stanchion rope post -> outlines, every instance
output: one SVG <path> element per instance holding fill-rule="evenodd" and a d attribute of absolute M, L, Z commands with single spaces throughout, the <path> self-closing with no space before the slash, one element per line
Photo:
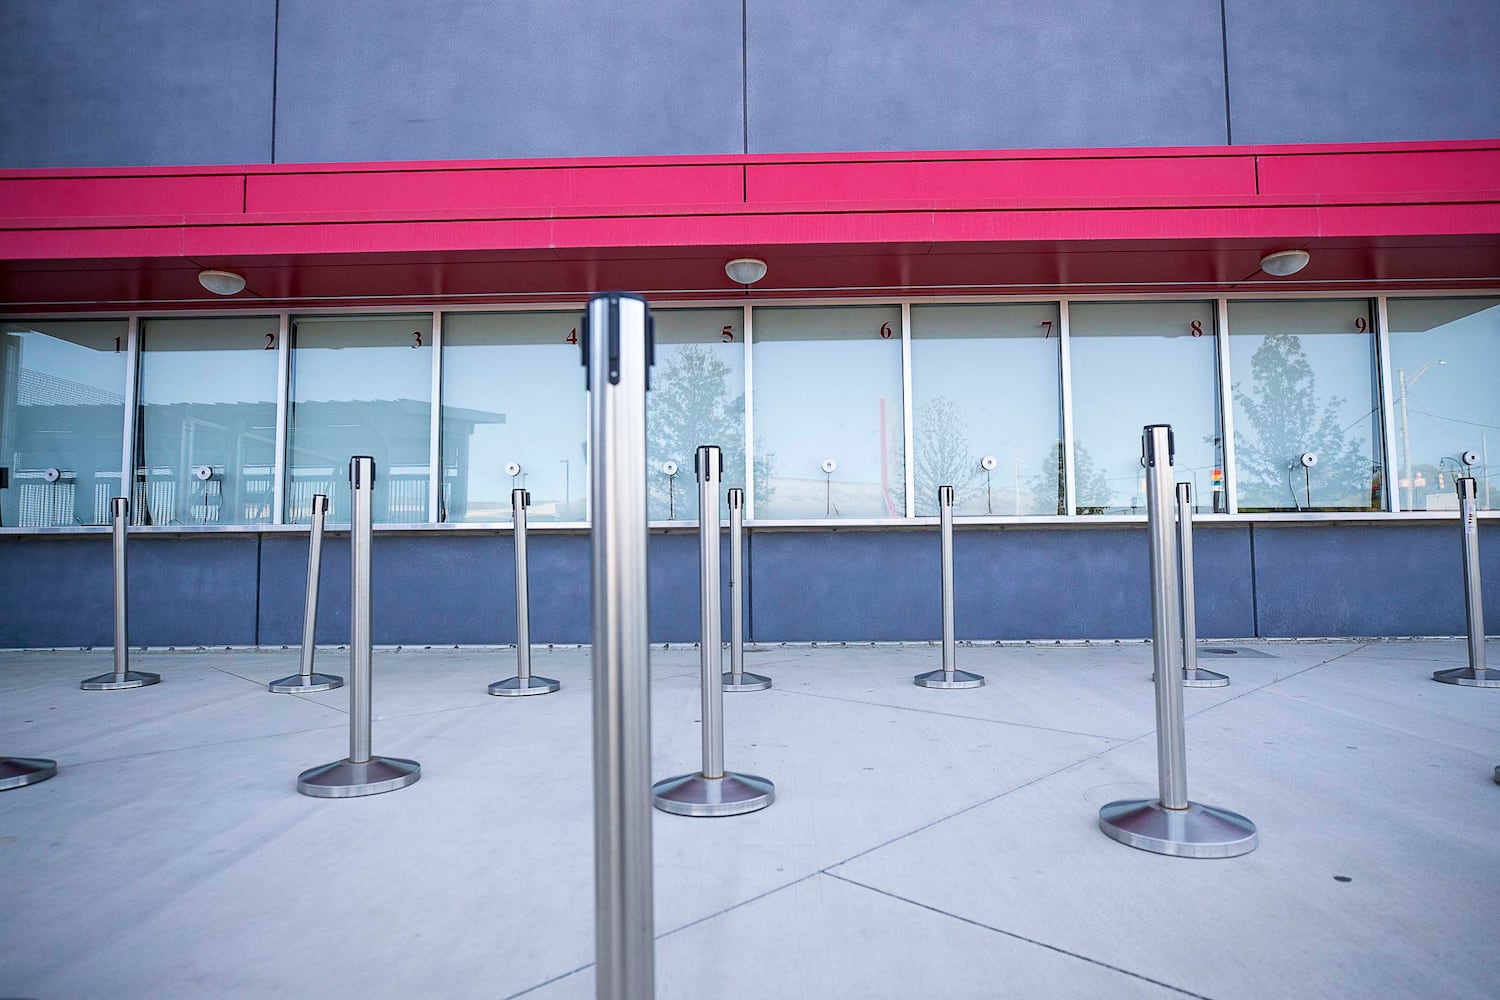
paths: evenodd
<path fill-rule="evenodd" d="M 1462 561 L 1464 580 L 1467 638 L 1469 666 L 1440 670 L 1431 675 L 1435 681 L 1469 687 L 1500 687 L 1500 671 L 1486 666 L 1485 631 L 1482 600 L 1478 525 L 1476 513 L 1477 499 L 1476 479 L 1461 476 L 1455 483 L 1462 529 Z"/>
<path fill-rule="evenodd" d="M 665 779 L 652 786 L 656 808 L 673 814 L 698 817 L 714 817 L 738 815 L 765 808 L 774 802 L 774 784 L 764 777 L 725 771 L 723 761 L 724 754 L 720 588 L 720 545 L 718 490 L 722 474 L 722 451 L 715 445 L 702 445 L 695 452 L 695 469 L 699 484 L 700 661 L 702 717 L 702 768 L 699 772 Z"/>
<path fill-rule="evenodd" d="M 744 490 L 737 488 L 727 490 L 727 500 L 730 516 L 729 544 L 730 558 L 729 590 L 730 598 L 730 670 L 723 678 L 723 690 L 733 692 L 748 692 L 769 689 L 773 683 L 769 677 L 744 671 L 744 612 L 745 594 L 743 584 L 743 512 Z"/>
<path fill-rule="evenodd" d="M 311 500 L 311 521 L 309 537 L 309 550 L 300 656 L 299 673 L 270 682 L 267 689 L 274 693 L 314 693 L 336 689 L 343 686 L 343 679 L 339 676 L 314 672 L 314 664 L 322 550 L 326 517 L 329 507 L 329 497 L 323 494 L 314 494 Z"/>
<path fill-rule="evenodd" d="M 1183 662 L 1183 685 L 1189 687 L 1212 688 L 1226 686 L 1231 682 L 1227 675 L 1199 667 L 1197 653 L 1196 604 L 1194 569 L 1192 483 L 1179 481 L 1176 485 L 1177 534 L 1180 577 Z"/>
<path fill-rule="evenodd" d="M 529 571 L 527 541 L 527 511 L 530 501 L 529 491 L 522 489 L 512 489 L 515 590 L 517 629 L 517 676 L 489 684 L 488 691 L 490 695 L 515 697 L 545 694 L 560 690 L 559 680 L 533 675 L 531 669 L 531 646 L 529 626 Z"/>
<path fill-rule="evenodd" d="M 310 796 L 329 798 L 357 797 L 382 793 L 408 786 L 421 778 L 420 764 L 413 760 L 372 756 L 371 749 L 372 704 L 371 569 L 373 498 L 376 470 L 373 457 L 357 455 L 350 460 L 349 473 L 352 501 L 351 547 L 350 717 L 350 752 L 348 758 L 309 769 L 298 775 L 297 791 Z"/>
<path fill-rule="evenodd" d="M 132 689 L 158 684 L 161 679 L 159 674 L 129 670 L 127 586 L 127 545 L 130 501 L 122 496 L 111 500 L 113 564 L 113 643 L 114 671 L 81 681 L 80 688 L 87 691 L 102 691 Z"/>
<path fill-rule="evenodd" d="M 642 297 L 621 293 L 596 294 L 588 304 L 579 337 L 589 396 L 591 531 L 596 960 L 596 995 L 599 1000 L 647 1000 L 654 996 L 654 926 L 653 903 L 649 645 L 647 587 L 646 394 L 654 351 L 650 314 Z"/>
<path fill-rule="evenodd" d="M 982 675 L 956 669 L 956 648 L 953 573 L 953 522 L 954 488 L 949 484 L 938 488 L 938 501 L 940 520 L 941 629 L 941 669 L 916 675 L 913 682 L 918 686 L 937 689 L 964 689 L 982 687 L 986 682 Z"/>
<path fill-rule="evenodd" d="M 1187 800 L 1181 640 L 1182 634 L 1177 548 L 1171 507 L 1173 444 L 1169 425 L 1148 425 L 1143 431 L 1143 451 L 1146 467 L 1153 649 L 1155 676 L 1159 795 L 1157 799 L 1113 801 L 1099 810 L 1099 826 L 1106 835 L 1132 847 L 1164 855 L 1197 858 L 1227 858 L 1247 853 L 1256 847 L 1258 835 L 1254 823 L 1236 813 Z"/>

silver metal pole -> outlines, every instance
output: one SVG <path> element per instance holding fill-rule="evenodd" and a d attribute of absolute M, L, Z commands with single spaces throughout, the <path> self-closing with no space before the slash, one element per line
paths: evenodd
<path fill-rule="evenodd" d="M 343 679 L 339 676 L 314 672 L 315 649 L 321 566 L 321 555 L 326 517 L 329 507 L 329 497 L 323 494 L 315 494 L 311 501 L 311 523 L 309 537 L 309 549 L 299 673 L 268 683 L 268 690 L 274 693 L 313 693 L 336 689 L 343 686 Z"/>
<path fill-rule="evenodd" d="M 1462 528 L 1462 562 L 1464 579 L 1466 623 L 1469 667 L 1436 671 L 1432 678 L 1440 682 L 1473 687 L 1500 687 L 1500 670 L 1489 669 L 1486 665 L 1485 634 L 1482 599 L 1478 524 L 1476 515 L 1477 497 L 1477 481 L 1471 477 L 1461 477 L 1455 482 Z"/>
<path fill-rule="evenodd" d="M 529 492 L 523 489 L 513 489 L 512 494 L 517 646 L 517 676 L 490 684 L 487 689 L 490 694 L 500 696 L 528 696 L 554 692 L 560 688 L 560 682 L 549 678 L 534 676 L 531 671 L 531 646 L 529 624 L 529 572 L 527 550 L 527 511 L 530 501 Z"/>
<path fill-rule="evenodd" d="M 702 727 L 702 771 L 662 780 L 652 787 L 656 807 L 670 813 L 691 816 L 719 816 L 736 815 L 763 809 L 774 801 L 774 785 L 768 780 L 754 775 L 729 773 L 724 770 L 723 700 L 720 602 L 721 598 L 719 508 L 718 495 L 723 469 L 721 449 L 713 445 L 703 445 L 696 449 L 694 463 L 699 486 L 700 655 Z"/>
<path fill-rule="evenodd" d="M 980 688 L 985 682 L 983 676 L 955 669 L 956 655 L 953 571 L 953 522 L 954 488 L 948 484 L 938 488 L 938 501 L 940 520 L 941 622 L 941 643 L 942 669 L 917 675 L 913 682 L 919 686 L 940 689 Z"/>
<path fill-rule="evenodd" d="M 700 642 L 702 774 L 705 779 L 723 778 L 723 730 L 721 596 L 720 526 L 718 492 L 722 473 L 722 452 L 717 446 L 705 445 L 695 451 L 695 473 L 698 481 L 699 507 Z"/>
<path fill-rule="evenodd" d="M 1176 517 L 1181 596 L 1183 684 L 1189 687 L 1222 687 L 1230 684 L 1227 676 L 1198 666 L 1196 643 L 1197 639 L 1193 536 L 1193 485 L 1188 482 L 1178 482 L 1176 486 Z"/>
<path fill-rule="evenodd" d="M 414 760 L 373 756 L 371 751 L 372 611 L 371 563 L 374 491 L 376 476 L 375 460 L 368 456 L 354 456 L 349 463 L 352 509 L 350 571 L 351 575 L 350 700 L 350 720 L 349 757 L 305 771 L 298 778 L 298 791 L 311 796 L 337 798 L 363 796 L 386 792 L 408 786 L 420 778 L 420 765 Z"/>
<path fill-rule="evenodd" d="M 589 393 L 592 584 L 594 802 L 596 915 L 596 996 L 602 1000 L 639 1000 L 654 997 L 654 938 L 652 874 L 652 814 L 649 796 L 651 756 L 647 582 L 646 394 L 654 349 L 649 312 L 645 300 L 629 294 L 595 295 L 588 304 L 580 339 Z"/>
<path fill-rule="evenodd" d="M 86 691 L 131 689 L 157 684 L 161 679 L 158 674 L 129 670 L 127 587 L 127 544 L 130 502 L 122 496 L 111 500 L 112 528 L 113 650 L 114 668 L 112 672 L 84 680 L 79 686 Z"/>
<path fill-rule="evenodd" d="M 1258 841 L 1254 824 L 1237 813 L 1189 802 L 1186 789 L 1186 765 L 1182 683 L 1183 660 L 1177 538 L 1173 529 L 1173 438 L 1169 425 L 1149 425 L 1143 429 L 1143 455 L 1147 473 L 1148 538 L 1152 618 L 1152 646 L 1155 670 L 1159 795 L 1155 800 L 1121 800 L 1104 805 L 1099 814 L 1099 826 L 1106 835 L 1130 846 L 1160 854 L 1202 858 L 1231 857 L 1253 850 Z"/>
<path fill-rule="evenodd" d="M 743 584 L 743 520 L 744 490 L 734 488 L 727 491 L 727 500 L 730 516 L 729 542 L 730 558 L 729 590 L 730 594 L 730 672 L 723 676 L 722 687 L 726 692 L 768 690 L 772 685 L 771 678 L 744 671 L 744 607 L 747 596 Z"/>

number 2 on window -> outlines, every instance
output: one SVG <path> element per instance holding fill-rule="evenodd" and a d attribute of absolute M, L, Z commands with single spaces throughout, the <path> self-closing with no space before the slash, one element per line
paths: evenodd
<path fill-rule="evenodd" d="M 267 332 L 265 335 L 267 341 L 264 350 L 273 350 L 275 345 L 275 335 Z"/>

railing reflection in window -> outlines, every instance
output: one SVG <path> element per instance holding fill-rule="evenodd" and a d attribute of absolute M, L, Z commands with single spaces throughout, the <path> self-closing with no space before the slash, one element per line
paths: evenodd
<path fill-rule="evenodd" d="M 427 521 L 427 484 L 430 478 L 431 354 L 431 314 L 404 316 L 348 316 L 303 318 L 295 321 L 289 409 L 287 519 L 292 524 L 310 520 L 310 496 L 318 492 L 330 496 L 330 522 L 349 522 L 348 461 L 354 455 L 372 455 L 376 460 L 375 521 L 386 523 L 413 523 Z"/>
<path fill-rule="evenodd" d="M 124 417 L 124 391 L 129 328 L 126 320 L 48 321 L 6 321 L 0 324 L 0 464 L 11 469 L 12 489 L 0 491 L 1 521 L 7 526 L 48 527 L 110 523 L 109 498 L 119 495 Z"/>

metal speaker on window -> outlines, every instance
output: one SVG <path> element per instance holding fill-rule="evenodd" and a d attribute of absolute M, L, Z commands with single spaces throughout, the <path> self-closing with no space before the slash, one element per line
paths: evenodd
<path fill-rule="evenodd" d="M 46 468 L 41 476 L 46 483 L 58 483 L 62 477 L 61 471 L 56 468 Z"/>
<path fill-rule="evenodd" d="M 194 475 L 200 481 L 207 482 L 215 478 L 215 472 L 212 466 L 206 465 L 197 467 L 194 471 Z"/>
<path fill-rule="evenodd" d="M 986 455 L 980 460 L 980 465 L 983 470 L 988 472 L 994 470 L 998 464 L 997 459 L 991 455 Z"/>
<path fill-rule="evenodd" d="M 1306 452 L 1300 455 L 1298 460 L 1301 466 L 1309 469 L 1317 465 L 1318 459 L 1316 453 Z"/>
<path fill-rule="evenodd" d="M 833 458 L 828 458 L 822 461 L 821 466 L 822 471 L 826 474 L 831 474 L 837 469 L 837 463 Z"/>
<path fill-rule="evenodd" d="M 1466 466 L 1473 466 L 1479 464 L 1481 460 L 1481 456 L 1476 452 L 1472 450 L 1466 450 L 1460 457 L 1461 463 Z"/>
<path fill-rule="evenodd" d="M 513 462 L 509 462 L 505 467 L 506 474 L 512 477 L 518 476 L 521 471 L 521 467 L 519 463 Z"/>
<path fill-rule="evenodd" d="M 676 462 L 672 461 L 667 461 L 662 465 L 661 470 L 663 474 L 669 477 L 675 476 L 678 472 L 679 468 Z"/>

